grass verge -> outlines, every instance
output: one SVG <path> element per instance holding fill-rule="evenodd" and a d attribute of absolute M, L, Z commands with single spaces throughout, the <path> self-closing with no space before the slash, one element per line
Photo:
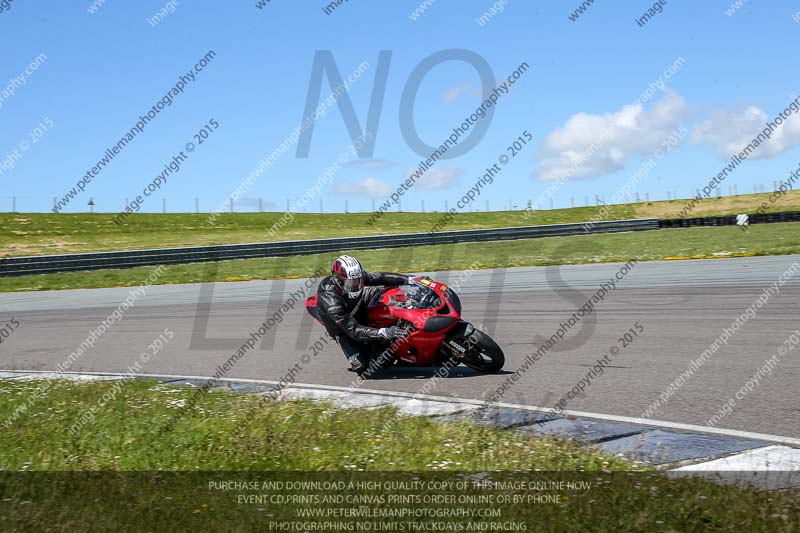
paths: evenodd
<path fill-rule="evenodd" d="M 753 225 L 745 232 L 734 226 L 669 229 L 639 232 L 571 236 L 509 241 L 471 243 L 372 250 L 340 250 L 359 258 L 368 270 L 411 272 L 483 268 L 653 260 L 764 255 L 800 254 L 800 222 Z M 309 277 L 316 269 L 329 265 L 335 253 L 276 258 L 252 259 L 166 266 L 163 273 L 155 283 L 162 284 L 231 281 L 300 277 Z M 90 288 L 140 285 L 155 267 L 120 269 L 0 278 L 0 292 Z"/>
<path fill-rule="evenodd" d="M 467 424 L 442 425 L 421 417 L 398 417 L 394 409 L 360 410 L 334 410 L 328 402 L 298 401 L 275 401 L 258 410 L 259 396 L 216 391 L 198 394 L 190 387 L 173 387 L 150 381 L 133 381 L 118 385 L 107 382 L 80 383 L 58 380 L 49 385 L 39 399 L 0 436 L 0 469 L 5 470 L 145 471 L 160 470 L 183 471 L 268 471 L 285 470 L 306 471 L 329 470 L 422 471 L 439 469 L 490 470 L 572 470 L 631 469 L 627 461 L 581 450 L 571 442 L 548 439 L 538 440 Z M 0 421 L 7 419 L 43 382 L 4 381 L 0 383 Z M 92 420 L 79 424 L 80 430 L 74 436 L 69 429 L 94 407 Z M 170 432 L 158 432 L 177 413 L 181 413 Z M 197 403 L 181 410 L 191 397 Z"/>
<path fill-rule="evenodd" d="M 293 222 L 272 237 L 266 232 L 282 217 L 283 213 L 223 213 L 211 221 L 208 214 L 132 214 L 119 227 L 111 221 L 116 214 L 1 213 L 0 218 L 0 255 L 21 256 L 241 243 L 423 232 L 428 231 L 441 218 L 441 213 L 387 213 L 371 226 L 367 224 L 370 213 L 335 214 L 296 214 Z M 455 220 L 445 229 L 452 230 L 578 222 L 586 222 L 599 214 L 602 207 L 577 207 L 575 208 L 535 211 L 526 219 L 524 210 L 457 214 Z M 604 220 L 643 218 L 677 218 L 687 200 L 674 200 L 614 205 L 602 216 Z M 691 213 L 690 217 L 751 213 L 767 199 L 770 194 L 752 194 L 702 200 Z M 770 211 L 800 210 L 800 191 L 790 191 L 770 205 Z"/>
<path fill-rule="evenodd" d="M 333 508 L 413 509 L 498 508 L 504 514 L 491 520 L 527 524 L 527 530 L 789 531 L 800 521 L 797 492 L 772 493 L 690 479 L 670 480 L 663 474 L 560 440 L 540 438 L 478 426 L 467 422 L 442 424 L 426 418 L 399 416 L 393 408 L 338 411 L 325 402 L 276 402 L 257 408 L 258 396 L 211 391 L 201 395 L 171 431 L 160 434 L 158 428 L 195 394 L 192 389 L 141 381 L 123 383 L 51 381 L 33 404 L 29 402 L 43 382 L 0 381 L 0 418 L 5 421 L 21 405 L 29 406 L 0 435 L 3 503 L 0 521 L 4 529 L 64 530 L 83 529 L 88 518 L 96 529 L 133 530 L 185 530 L 191 527 L 234 530 L 286 520 L 298 522 L 298 509 L 329 508 L 324 502 L 298 498 L 292 502 L 269 500 L 279 493 L 310 497 L 315 490 L 261 490 L 264 480 L 307 479 L 340 483 L 356 481 L 477 479 L 545 481 L 581 480 L 589 486 L 548 490 L 558 501 L 523 505 L 495 500 L 476 506 L 463 499 L 461 505 L 390 504 L 388 498 L 399 491 L 385 488 L 354 490 L 343 485 L 319 492 L 332 498 Z M 436 496 L 448 491 L 427 485 L 402 494 Z M 256 481 L 257 486 L 221 489 L 213 482 Z M 349 521 L 340 515 L 322 528 L 305 526 L 305 530 L 350 530 L 329 525 Z M 335 501 L 335 497 L 360 493 L 370 501 Z M 475 489 L 456 492 L 455 496 L 488 494 Z M 403 518 L 383 516 L 380 521 L 399 525 Z M 531 496 L 539 493 L 517 489 L 503 493 Z M 440 522 L 469 524 L 474 518 Z M 70 431 L 82 419 L 80 431 Z M 412 523 L 429 522 L 413 516 Z"/>

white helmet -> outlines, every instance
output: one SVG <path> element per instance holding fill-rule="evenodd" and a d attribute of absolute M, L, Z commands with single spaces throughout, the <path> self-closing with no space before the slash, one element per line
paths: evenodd
<path fill-rule="evenodd" d="M 340 293 L 350 298 L 356 298 L 360 296 L 364 286 L 364 274 L 362 266 L 358 260 L 348 255 L 344 255 L 337 258 L 333 263 L 331 269 L 331 278 L 335 286 Z"/>

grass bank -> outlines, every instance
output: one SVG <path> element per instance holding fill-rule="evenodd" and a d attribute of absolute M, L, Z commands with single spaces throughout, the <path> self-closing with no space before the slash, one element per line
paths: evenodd
<path fill-rule="evenodd" d="M 612 262 L 634 260 L 642 261 L 666 259 L 796 254 L 800 252 L 800 223 L 756 224 L 745 232 L 736 227 L 708 227 L 669 229 L 640 232 L 570 236 L 510 241 L 487 242 L 372 250 L 340 251 L 356 255 L 369 270 L 411 272 L 465 269 L 469 266 L 483 268 Z M 168 266 L 155 283 L 162 284 L 306 277 L 319 268 L 329 265 L 335 253 L 279 258 L 252 259 Z M 105 270 L 0 278 L 0 292 L 88 288 L 140 285 L 156 266 L 119 270 Z"/>
<path fill-rule="evenodd" d="M 369 213 L 335 214 L 296 214 L 294 221 L 272 237 L 266 231 L 282 217 L 283 213 L 225 213 L 211 221 L 208 214 L 132 214 L 119 227 L 111 221 L 116 214 L 0 213 L 0 255 L 20 256 L 241 243 L 422 232 L 429 230 L 439 220 L 441 213 L 393 213 L 386 213 L 373 227 L 367 224 Z M 598 207 L 575 207 L 577 208 L 535 211 L 526 219 L 524 211 L 478 212 L 459 214 L 446 229 L 451 230 L 578 222 L 589 221 L 600 212 Z M 612 206 L 604 219 L 661 218 L 677 218 L 686 200 L 624 204 Z M 691 213 L 692 217 L 753 212 L 770 194 L 751 194 L 703 200 Z M 770 211 L 800 210 L 800 191 L 790 191 L 771 205 Z"/>

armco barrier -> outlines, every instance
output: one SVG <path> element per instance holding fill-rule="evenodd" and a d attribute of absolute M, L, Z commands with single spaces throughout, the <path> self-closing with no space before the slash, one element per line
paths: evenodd
<path fill-rule="evenodd" d="M 87 270 L 126 268 L 162 264 L 174 264 L 239 259 L 303 255 L 351 250 L 388 248 L 469 242 L 511 240 L 586 234 L 653 230 L 665 228 L 736 225 L 736 215 L 663 220 L 653 219 L 641 219 L 595 222 L 587 230 L 582 223 L 578 223 L 452 231 L 433 233 L 422 233 L 259 243 L 95 253 L 7 258 L 0 262 L 0 277 Z M 800 211 L 749 215 L 749 224 L 800 221 Z"/>
<path fill-rule="evenodd" d="M 302 255 L 350 250 L 387 248 L 469 242 L 527 239 L 543 237 L 651 230 L 659 229 L 659 221 L 655 219 L 636 219 L 594 223 L 588 231 L 579 223 L 438 232 L 342 238 L 227 245 L 61 255 L 19 257 L 7 259 L 0 270 L 0 276 L 14 276 L 72 271 L 123 268 L 161 264 L 172 264 L 239 259 Z"/>
<path fill-rule="evenodd" d="M 660 220 L 659 224 L 661 228 L 691 227 L 706 226 L 737 225 L 736 215 L 729 215 L 727 216 L 706 217 L 679 219 Z M 800 211 L 785 211 L 760 214 L 748 214 L 748 224 L 766 223 L 787 222 L 795 222 L 800 221 Z"/>

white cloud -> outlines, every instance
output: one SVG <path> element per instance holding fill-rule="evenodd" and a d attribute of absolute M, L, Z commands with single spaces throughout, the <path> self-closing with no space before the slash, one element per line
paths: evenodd
<path fill-rule="evenodd" d="M 260 199 L 256 198 L 242 198 L 235 201 L 235 205 L 239 206 L 248 207 L 257 207 L 261 206 L 265 208 L 273 208 L 277 206 L 276 202 L 268 201 L 264 201 Z"/>
<path fill-rule="evenodd" d="M 382 170 L 390 167 L 394 165 L 393 162 L 385 159 L 368 159 L 364 160 L 356 160 L 348 162 L 345 166 L 352 168 L 366 169 L 373 170 Z"/>
<path fill-rule="evenodd" d="M 361 180 L 349 183 L 337 184 L 334 189 L 336 193 L 354 196 L 364 196 L 372 198 L 384 197 L 389 195 L 393 190 L 389 184 L 373 177 L 368 177 Z"/>
<path fill-rule="evenodd" d="M 443 189 L 448 187 L 456 182 L 457 178 L 463 174 L 463 170 L 455 166 L 449 166 L 442 168 L 436 168 L 428 170 L 422 177 L 416 180 L 416 186 L 421 189 L 426 189 L 430 190 L 439 189 Z M 412 174 L 414 170 L 408 172 L 408 174 Z"/>
<path fill-rule="evenodd" d="M 452 87 L 442 94 L 442 102 L 448 105 L 451 105 L 457 102 L 463 94 L 474 94 L 481 97 L 481 91 L 477 87 L 470 83 L 463 83 Z"/>
<path fill-rule="evenodd" d="M 763 131 L 767 126 L 767 122 L 774 122 L 775 116 L 770 117 L 757 107 L 752 105 L 742 105 L 736 108 L 722 110 L 718 109 L 713 111 L 708 119 L 696 126 L 692 133 L 692 140 L 697 143 L 710 143 L 716 146 L 718 155 L 725 158 L 739 152 Z M 787 118 L 771 134 L 769 140 L 763 142 L 748 156 L 752 159 L 762 159 L 776 156 L 791 148 L 800 144 L 800 118 L 796 112 Z"/>
<path fill-rule="evenodd" d="M 663 98 L 657 101 L 646 111 L 642 105 L 634 104 L 624 106 L 619 110 L 604 114 L 578 113 L 568 118 L 564 125 L 552 132 L 543 142 L 535 158 L 540 165 L 535 177 L 544 180 L 565 179 L 579 177 L 588 177 L 618 170 L 624 167 L 627 160 L 636 155 L 651 155 L 680 124 L 686 115 L 686 105 L 684 100 L 672 91 L 666 90 Z"/>

